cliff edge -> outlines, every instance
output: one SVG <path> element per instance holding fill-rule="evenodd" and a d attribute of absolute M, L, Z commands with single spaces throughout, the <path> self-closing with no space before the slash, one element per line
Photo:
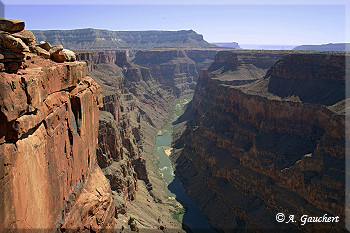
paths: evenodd
<path fill-rule="evenodd" d="M 59 46 L 54 52 L 51 47 L 41 48 L 45 44 L 35 45 L 35 38 L 31 32 L 24 30 L 24 21 L 1 19 L 0 46 L 0 62 L 1 68 L 0 77 L 0 196 L 0 232 L 18 232 L 26 230 L 68 231 L 90 231 L 100 232 L 105 229 L 114 227 L 114 207 L 109 183 L 102 173 L 96 162 L 96 151 L 98 131 L 99 108 L 102 104 L 101 89 L 90 77 L 86 76 L 86 63 L 75 61 L 74 55 Z M 54 57 L 55 52 L 58 56 Z"/>

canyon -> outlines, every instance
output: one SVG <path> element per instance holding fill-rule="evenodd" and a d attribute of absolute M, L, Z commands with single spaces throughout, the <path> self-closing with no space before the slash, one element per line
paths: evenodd
<path fill-rule="evenodd" d="M 171 115 L 173 103 L 179 98 L 192 94 L 195 88 L 195 84 L 199 77 L 199 70 L 213 62 L 216 50 L 205 50 L 159 49 L 157 50 L 140 50 L 135 53 L 134 58 L 131 62 L 126 51 L 77 52 L 77 59 L 86 61 L 88 68 L 88 72 L 102 88 L 103 106 L 100 110 L 99 141 L 97 152 L 97 160 L 104 173 L 111 183 L 114 200 L 118 200 L 116 203 L 119 219 L 123 219 L 125 212 L 131 215 L 141 228 L 180 230 L 182 225 L 174 219 L 174 214 L 183 207 L 173 198 L 168 196 L 166 184 L 157 165 L 158 159 L 155 155 L 155 148 L 154 139 L 160 129 L 168 120 Z M 120 230 L 122 223 L 117 223 Z M 128 228 L 125 222 L 123 227 Z"/>
<path fill-rule="evenodd" d="M 177 138 L 173 146 L 176 151 L 173 155 L 177 175 L 182 182 L 189 196 L 197 202 L 213 227 L 224 232 L 238 231 L 263 232 L 279 232 L 283 231 L 302 232 L 345 232 L 344 226 L 345 212 L 344 204 L 345 194 L 345 70 L 345 54 L 286 54 L 269 69 L 265 75 L 258 74 L 259 78 L 245 78 L 242 73 L 236 76 L 244 62 L 240 57 L 242 52 L 218 52 L 210 68 L 202 70 L 192 102 L 188 107 L 183 120 L 178 122 Z M 287 215 L 294 215 L 297 220 L 303 215 L 320 216 L 326 213 L 343 219 L 338 223 L 308 224 L 302 225 L 298 222 L 291 224 L 278 223 L 275 217 L 278 212 Z M 268 61 L 266 54 L 262 53 L 263 60 Z M 271 65 L 253 62 L 257 65 Z"/>
<path fill-rule="evenodd" d="M 155 141 L 159 136 L 167 133 L 163 126 L 172 127 L 173 143 L 165 149 L 173 163 L 177 182 L 205 215 L 212 227 L 222 232 L 279 232 L 283 231 L 302 232 L 344 232 L 345 204 L 345 118 L 345 65 L 347 56 L 343 53 L 326 52 L 222 50 L 212 47 L 193 31 L 163 32 L 115 32 L 95 29 L 36 31 L 25 31 L 23 21 L 6 21 L 0 40 L 0 91 L 0 232 L 17 232 L 36 229 L 59 232 L 126 232 L 135 231 L 168 232 L 201 231 L 184 224 L 179 217 L 190 207 L 168 193 L 175 183 L 167 184 L 160 170 Z M 339 216 L 340 223 L 304 224 L 297 222 L 288 224 L 276 222 L 276 213 L 294 215 L 297 220 L 304 214 L 312 216 Z M 174 106 L 182 98 L 190 99 L 193 94 L 193 99 L 179 118 L 172 124 Z"/>

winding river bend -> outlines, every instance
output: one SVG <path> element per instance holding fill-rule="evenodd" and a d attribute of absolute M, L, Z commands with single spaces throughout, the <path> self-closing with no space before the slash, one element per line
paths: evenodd
<path fill-rule="evenodd" d="M 172 124 L 182 114 L 185 106 L 190 101 L 192 97 L 184 97 L 175 105 L 174 110 L 174 116 L 170 119 L 168 124 L 163 127 L 156 137 L 156 153 L 159 158 L 159 169 L 168 185 L 168 194 L 169 198 L 175 198 L 186 207 L 186 211 L 184 214 L 180 214 L 179 218 L 182 219 L 183 228 L 195 233 L 204 232 L 216 232 L 209 224 L 205 216 L 200 210 L 196 204 L 191 198 L 187 196 L 183 187 L 178 178 L 175 176 L 173 167 L 169 157 L 171 149 L 173 126 L 172 128 Z"/>

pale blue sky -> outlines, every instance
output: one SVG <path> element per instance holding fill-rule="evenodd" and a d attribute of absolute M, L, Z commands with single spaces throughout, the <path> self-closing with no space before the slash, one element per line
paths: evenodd
<path fill-rule="evenodd" d="M 328 5 L 324 0 L 322 4 L 304 5 L 275 5 L 270 3 L 262 5 L 253 4 L 245 5 L 229 4 L 225 2 L 219 5 L 206 4 L 188 5 L 160 5 L 156 3 L 145 5 L 139 5 L 140 3 L 116 5 L 94 5 L 90 0 L 89 5 L 23 5 L 36 3 L 26 1 L 22 4 L 20 0 L 12 0 L 12 2 L 3 1 L 5 5 L 5 17 L 25 20 L 27 29 L 66 29 L 89 28 L 116 30 L 175 30 L 192 29 L 203 35 L 205 40 L 212 42 L 237 42 L 241 44 L 316 44 L 342 42 L 347 41 L 345 32 L 346 24 L 345 4 Z"/>

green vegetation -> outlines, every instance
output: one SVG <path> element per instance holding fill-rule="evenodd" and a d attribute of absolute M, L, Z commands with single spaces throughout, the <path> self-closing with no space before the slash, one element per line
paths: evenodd
<path fill-rule="evenodd" d="M 173 218 L 177 221 L 182 224 L 183 223 L 183 219 L 185 212 L 186 214 L 186 209 L 183 207 L 181 207 L 177 205 L 174 203 L 175 204 L 171 204 L 175 207 L 175 211 L 169 210 L 172 215 Z"/>

